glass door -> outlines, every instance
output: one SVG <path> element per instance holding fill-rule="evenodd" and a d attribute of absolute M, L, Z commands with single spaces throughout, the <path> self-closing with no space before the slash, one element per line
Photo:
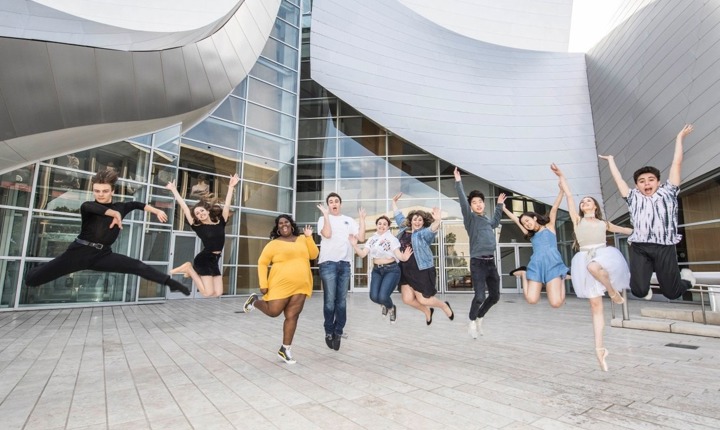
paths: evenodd
<path fill-rule="evenodd" d="M 199 249 L 200 242 L 195 234 L 191 232 L 173 232 L 170 258 L 171 264 L 171 268 L 177 267 L 186 262 L 192 262 Z M 186 278 L 181 275 L 174 275 L 173 278 L 189 288 L 191 292 L 190 298 L 201 298 L 203 297 L 197 290 L 190 278 Z M 185 298 L 188 297 L 179 292 L 172 292 L 168 288 L 166 298 L 173 299 Z"/>
<path fill-rule="evenodd" d="M 438 287 L 438 292 L 474 292 L 470 275 L 470 253 L 469 238 L 463 223 L 456 221 L 448 221 L 443 223 L 438 239 L 440 242 L 442 251 L 438 273 L 441 275 L 439 280 Z"/>
<path fill-rule="evenodd" d="M 522 287 L 520 279 L 514 276 L 510 276 L 509 272 L 518 267 L 527 265 L 530 259 L 532 252 L 532 248 L 531 244 L 506 243 L 500 245 L 500 260 L 501 282 L 501 293 L 522 293 Z"/>

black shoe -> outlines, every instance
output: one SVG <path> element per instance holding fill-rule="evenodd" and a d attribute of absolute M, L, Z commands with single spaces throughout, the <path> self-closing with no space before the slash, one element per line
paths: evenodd
<path fill-rule="evenodd" d="M 283 346 L 282 345 L 280 349 L 278 352 L 278 356 L 286 363 L 291 364 L 295 364 L 296 360 L 292 357 L 291 351 Z"/>
<path fill-rule="evenodd" d="M 396 310 L 397 310 L 395 305 L 393 305 L 392 308 L 389 309 L 389 319 L 391 323 L 395 323 L 396 321 Z"/>
<path fill-rule="evenodd" d="M 431 325 L 432 321 L 433 314 L 434 312 L 434 308 L 430 308 L 430 319 L 428 320 L 426 320 L 426 325 Z"/>
<path fill-rule="evenodd" d="M 258 295 L 253 293 L 248 298 L 244 303 L 243 306 L 243 313 L 247 313 L 251 312 L 254 308 L 254 302 L 258 299 Z"/>
<path fill-rule="evenodd" d="M 335 349 L 333 350 L 338 351 L 340 348 L 342 335 L 338 334 L 334 334 L 332 337 L 332 349 Z"/>
<path fill-rule="evenodd" d="M 333 349 L 333 335 L 329 334 L 326 334 L 325 337 L 325 341 L 328 348 Z"/>
<path fill-rule="evenodd" d="M 527 269 L 527 267 L 525 266 L 521 266 L 515 269 L 510 272 L 509 273 L 510 276 L 515 276 L 515 273 L 521 271 L 526 271 Z"/>
<path fill-rule="evenodd" d="M 454 321 L 454 313 L 449 303 L 450 302 L 445 301 L 445 303 L 451 311 L 451 315 L 447 317 L 452 321 L 453 319 Z"/>
<path fill-rule="evenodd" d="M 185 286 L 179 282 L 171 278 L 166 281 L 166 284 L 172 292 L 180 292 L 188 297 L 191 293 L 191 291 Z"/>

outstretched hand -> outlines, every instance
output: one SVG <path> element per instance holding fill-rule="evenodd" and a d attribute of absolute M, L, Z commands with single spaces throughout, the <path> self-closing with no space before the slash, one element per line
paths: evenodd
<path fill-rule="evenodd" d="M 563 174 L 559 167 L 554 163 L 552 163 L 550 167 L 553 172 L 554 173 L 559 177 L 563 177 Z"/>
<path fill-rule="evenodd" d="M 392 200 L 395 204 L 401 198 L 403 193 L 401 192 L 399 193 L 397 193 L 392 199 Z"/>
<path fill-rule="evenodd" d="M 609 161 L 613 161 L 614 160 L 614 156 L 612 155 L 598 155 L 599 158 L 602 159 Z"/>
<path fill-rule="evenodd" d="M 159 209 L 155 209 L 154 213 L 160 221 L 164 223 L 168 221 L 168 217 L 166 213 L 163 211 Z"/>
<path fill-rule="evenodd" d="M 308 237 L 311 237 L 313 232 L 313 227 L 309 225 L 306 225 L 303 230 L 304 235 Z"/>
<path fill-rule="evenodd" d="M 323 204 L 321 203 L 320 202 L 317 206 L 318 209 L 320 210 L 323 215 L 323 216 L 328 215 L 329 211 L 329 208 Z"/>
<path fill-rule="evenodd" d="M 169 181 L 165 187 L 165 188 L 171 191 L 176 190 L 176 186 L 175 181 Z"/>
<path fill-rule="evenodd" d="M 688 135 L 694 130 L 694 126 L 691 124 L 686 124 L 683 128 L 678 134 L 678 138 L 679 137 L 683 138 Z"/>
<path fill-rule="evenodd" d="M 501 193 L 498 197 L 497 200 L 497 204 L 504 204 L 505 201 L 507 196 L 506 195 L 505 193 Z"/>
<path fill-rule="evenodd" d="M 461 180 L 461 175 L 459 170 L 457 166 L 456 166 L 454 170 L 454 177 L 456 182 L 460 182 Z"/>
<path fill-rule="evenodd" d="M 230 178 L 229 182 L 229 186 L 231 187 L 235 187 L 240 181 L 240 178 L 238 174 L 236 173 Z"/>
<path fill-rule="evenodd" d="M 441 220 L 442 216 L 441 211 L 439 207 L 433 207 L 432 212 L 432 216 L 435 221 Z"/>

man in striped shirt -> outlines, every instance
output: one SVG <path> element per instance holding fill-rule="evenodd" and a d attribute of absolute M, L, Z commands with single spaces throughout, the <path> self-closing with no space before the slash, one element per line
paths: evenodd
<path fill-rule="evenodd" d="M 673 159 L 667 182 L 660 185 L 660 172 L 656 167 L 646 166 L 638 169 L 633 176 L 637 188 L 631 189 L 623 179 L 612 155 L 599 157 L 608 160 L 611 173 L 621 195 L 627 202 L 634 231 L 628 239 L 630 245 L 630 284 L 632 293 L 636 296 L 650 299 L 653 294 L 649 284 L 654 271 L 662 294 L 669 299 L 676 299 L 682 296 L 684 292 L 695 284 L 695 279 L 690 269 L 678 270 L 676 245 L 683 238 L 678 232 L 678 196 L 681 179 L 681 166 L 683 158 L 683 138 L 692 132 L 693 126 L 688 124 L 677 134 Z"/>

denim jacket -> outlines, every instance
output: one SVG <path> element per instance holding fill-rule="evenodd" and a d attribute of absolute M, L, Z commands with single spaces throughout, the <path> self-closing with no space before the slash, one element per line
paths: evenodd
<path fill-rule="evenodd" d="M 414 256 L 416 260 L 419 269 L 422 270 L 430 268 L 434 266 L 432 251 L 430 246 L 435 239 L 437 232 L 433 232 L 428 226 L 412 233 L 411 242 Z M 402 225 L 405 220 L 405 217 L 399 209 L 394 215 L 395 220 L 400 229 L 397 236 L 399 239 L 408 228 Z"/>

